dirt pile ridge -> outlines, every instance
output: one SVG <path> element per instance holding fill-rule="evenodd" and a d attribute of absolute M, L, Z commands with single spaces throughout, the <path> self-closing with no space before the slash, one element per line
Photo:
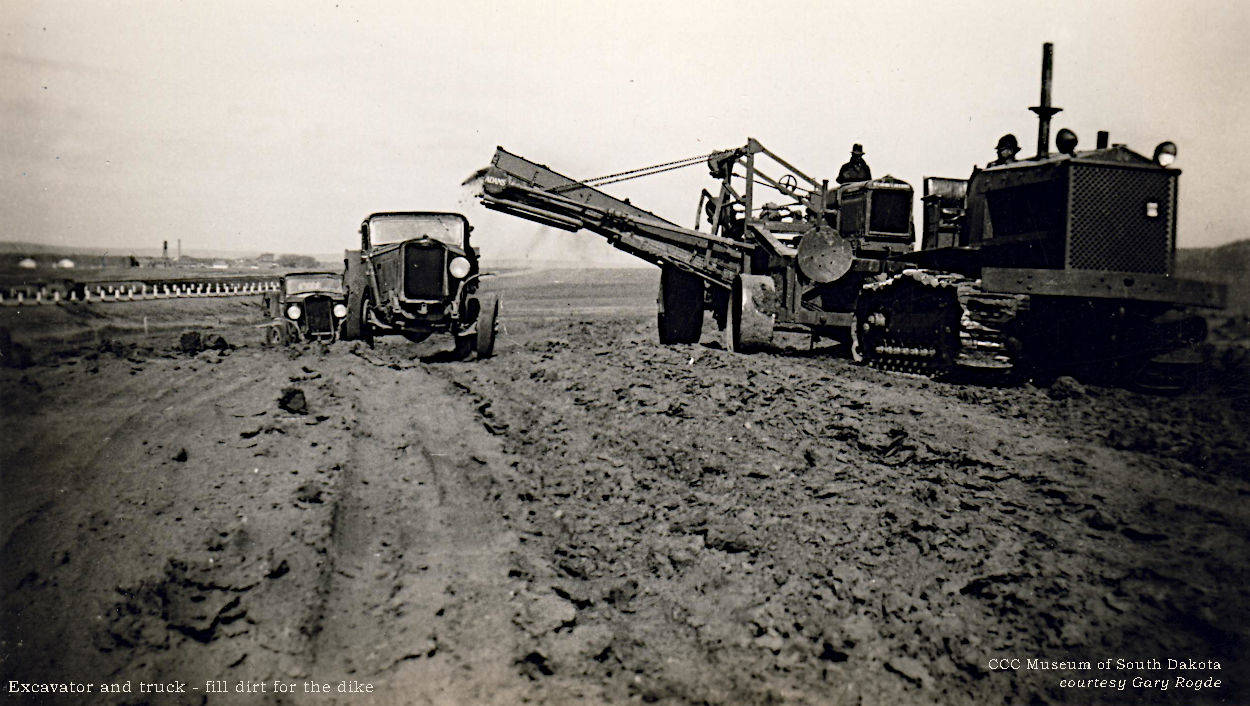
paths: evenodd
<path fill-rule="evenodd" d="M 577 629 L 596 636 L 593 659 L 565 659 L 555 643 L 539 653 L 554 677 L 603 680 L 612 698 L 683 702 L 984 703 L 1008 694 L 1064 703 L 1073 699 L 1043 673 L 987 673 L 987 656 L 1195 655 L 1246 666 L 1247 570 L 1249 516 L 1239 500 L 1250 492 L 1245 409 L 1233 400 L 1196 397 L 1163 399 L 1099 388 L 1053 400 L 1045 389 L 961 387 L 895 376 L 799 353 L 739 356 L 704 345 L 656 347 L 646 323 L 590 321 L 563 325 L 489 366 L 439 369 L 477 396 L 484 423 L 516 457 L 531 542 L 542 549 L 525 576 L 535 591 L 551 586 L 578 603 Z"/>

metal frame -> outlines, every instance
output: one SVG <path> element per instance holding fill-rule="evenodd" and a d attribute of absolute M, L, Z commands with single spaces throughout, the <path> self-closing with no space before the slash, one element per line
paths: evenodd
<path fill-rule="evenodd" d="M 1132 300 L 1215 308 L 1224 308 L 1228 289 L 1225 285 L 1176 278 L 1166 275 L 1093 271 L 1013 268 L 984 268 L 981 275 L 982 285 L 987 291 L 1033 295 Z"/>

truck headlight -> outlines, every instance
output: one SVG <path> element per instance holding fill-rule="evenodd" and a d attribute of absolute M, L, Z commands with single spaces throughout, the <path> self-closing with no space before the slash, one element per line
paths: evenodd
<path fill-rule="evenodd" d="M 302 312 L 298 305 L 291 304 L 286 311 L 287 315 L 291 319 L 296 320 L 300 317 Z"/>
<path fill-rule="evenodd" d="M 470 262 L 465 257 L 455 257 L 449 264 L 449 271 L 452 276 L 458 279 L 462 279 L 468 275 L 471 268 Z"/>
<path fill-rule="evenodd" d="M 1172 141 L 1166 141 L 1161 143 L 1155 148 L 1154 155 L 1154 161 L 1161 166 L 1166 167 L 1170 165 L 1176 160 L 1177 152 L 1177 146 Z"/>
<path fill-rule="evenodd" d="M 333 308 L 333 313 L 336 318 L 345 318 L 347 314 L 347 307 L 343 304 L 336 304 Z"/>

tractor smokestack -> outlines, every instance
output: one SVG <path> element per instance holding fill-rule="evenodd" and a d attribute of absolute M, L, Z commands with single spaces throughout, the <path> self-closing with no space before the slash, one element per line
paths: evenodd
<path fill-rule="evenodd" d="M 1098 131 L 1097 134 L 1096 149 L 1106 149 L 1109 144 L 1109 135 L 1108 131 Z"/>
<path fill-rule="evenodd" d="M 1037 158 L 1046 158 L 1049 154 L 1050 130 L 1051 118 L 1063 109 L 1051 106 L 1051 97 L 1053 62 L 1053 44 L 1048 42 L 1043 44 L 1041 95 L 1039 105 L 1029 108 L 1038 115 L 1039 124 L 1038 129 L 1038 137 Z"/>

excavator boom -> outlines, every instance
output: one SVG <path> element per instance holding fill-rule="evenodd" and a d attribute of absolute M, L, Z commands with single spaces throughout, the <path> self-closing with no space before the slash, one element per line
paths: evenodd
<path fill-rule="evenodd" d="M 715 286 L 731 288 L 735 276 L 742 273 L 755 247 L 753 243 L 737 241 L 682 227 L 661 217 L 508 151 L 499 147 L 483 180 L 481 200 L 485 207 L 546 225 L 574 232 L 584 229 L 604 237 L 613 247 L 660 266 L 671 266 L 690 273 Z"/>

